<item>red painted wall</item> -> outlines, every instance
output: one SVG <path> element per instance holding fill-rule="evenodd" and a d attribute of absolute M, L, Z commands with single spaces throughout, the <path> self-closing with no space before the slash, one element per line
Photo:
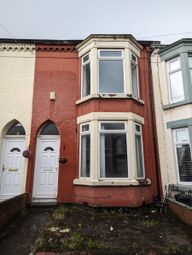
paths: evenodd
<path fill-rule="evenodd" d="M 75 176 L 76 164 L 76 109 L 75 102 L 77 99 L 77 84 L 79 80 L 79 60 L 76 51 L 73 46 L 69 47 L 65 46 L 59 46 L 55 47 L 50 45 L 45 47 L 42 45 L 36 45 L 36 59 L 35 72 L 34 87 L 33 106 L 32 119 L 31 136 L 30 149 L 31 155 L 29 161 L 26 189 L 31 198 L 33 183 L 33 179 L 35 162 L 36 142 L 37 135 L 40 128 L 47 120 L 51 120 L 56 124 L 60 131 L 61 136 L 60 157 L 64 157 L 68 159 L 68 163 L 59 165 L 58 201 L 67 202 L 71 202 L 74 200 L 73 187 L 73 180 Z M 50 101 L 49 96 L 50 91 L 56 91 L 56 101 Z"/>
<path fill-rule="evenodd" d="M 154 198 L 157 194 L 157 182 L 156 171 L 155 152 L 154 154 L 155 147 L 153 139 L 152 111 L 151 107 L 150 86 L 150 71 L 149 64 L 148 53 L 147 49 L 143 49 L 139 62 L 140 91 L 141 97 L 144 101 L 144 105 L 141 104 L 132 99 L 92 99 L 79 105 L 77 111 L 78 116 L 92 112 L 132 112 L 141 116 L 144 117 L 143 134 L 144 153 L 145 167 L 145 172 L 146 178 L 149 178 L 153 184 L 146 186 L 141 186 L 115 187 L 92 187 L 76 185 L 75 188 L 75 202 L 80 203 L 87 203 L 96 206 L 139 206 L 145 203 L 152 203 Z M 78 166 L 77 168 L 77 177 L 78 175 Z M 78 138 L 79 136 L 79 129 L 78 131 Z M 77 148 L 78 152 L 80 150 Z M 80 81 L 79 84 L 80 87 Z M 78 141 L 79 144 L 79 138 Z"/>
<path fill-rule="evenodd" d="M 58 202 L 67 202 L 86 203 L 96 206 L 140 206 L 143 202 L 148 203 L 153 202 L 153 196 L 157 194 L 157 186 L 155 156 L 154 151 L 152 116 L 150 92 L 150 73 L 147 50 L 143 50 L 139 63 L 140 89 L 141 97 L 144 101 L 144 105 L 132 99 L 92 99 L 76 106 L 75 101 L 80 98 L 80 59 L 78 59 L 77 53 L 72 45 L 67 51 L 67 46 L 58 46 L 58 50 L 52 46 L 45 47 L 41 45 L 37 45 L 34 87 L 33 110 L 32 117 L 31 138 L 30 149 L 31 155 L 29 161 L 26 189 L 31 198 L 32 191 L 35 160 L 36 138 L 40 127 L 48 120 L 52 120 L 56 124 L 60 131 L 61 135 L 60 157 L 64 157 L 69 160 L 65 165 L 60 164 L 59 171 L 58 196 Z M 143 135 L 144 145 L 145 169 L 146 177 L 151 179 L 152 184 L 147 186 L 109 187 L 96 187 L 73 185 L 73 179 L 78 177 L 79 171 L 79 128 L 76 123 L 77 117 L 91 112 L 132 112 L 144 117 Z M 50 101 L 49 96 L 50 91 L 56 91 L 56 101 Z"/>

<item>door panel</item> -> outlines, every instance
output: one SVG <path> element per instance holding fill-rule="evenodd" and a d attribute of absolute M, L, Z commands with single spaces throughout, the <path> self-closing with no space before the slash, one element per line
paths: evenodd
<path fill-rule="evenodd" d="M 23 149 L 24 151 L 24 146 L 25 142 L 24 139 L 18 138 L 19 139 L 6 138 L 4 142 L 4 148 L 2 157 L 1 174 L 1 184 L 0 191 L 1 195 L 16 195 L 20 193 L 21 193 L 21 187 L 22 177 L 24 169 L 23 170 L 24 164 L 24 159 L 22 155 Z"/>
<path fill-rule="evenodd" d="M 36 198 L 56 198 L 57 196 L 58 178 L 58 168 L 59 148 L 60 142 L 59 138 L 39 138 L 37 142 L 36 160 L 35 167 L 35 172 L 33 188 L 33 197 Z"/>

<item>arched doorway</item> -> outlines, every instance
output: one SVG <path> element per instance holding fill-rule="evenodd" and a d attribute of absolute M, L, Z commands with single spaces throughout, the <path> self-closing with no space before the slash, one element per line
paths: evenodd
<path fill-rule="evenodd" d="M 2 198 L 6 198 L 20 194 L 22 191 L 22 183 L 24 168 L 24 158 L 22 154 L 25 149 L 25 135 L 26 135 L 25 131 L 23 127 L 20 122 L 16 122 L 10 127 L 9 127 L 4 136 L 2 153 L 1 158 L 0 181 L 0 194 Z"/>
<path fill-rule="evenodd" d="M 59 160 L 60 138 L 60 134 L 58 129 L 53 122 L 47 122 L 41 129 L 38 135 L 37 140 L 35 167 L 33 186 L 33 201 L 52 201 L 56 200 L 58 187 L 58 170 Z"/>

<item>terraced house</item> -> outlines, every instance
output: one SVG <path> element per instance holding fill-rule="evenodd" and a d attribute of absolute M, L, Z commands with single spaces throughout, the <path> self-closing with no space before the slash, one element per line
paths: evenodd
<path fill-rule="evenodd" d="M 88 204 L 94 206 L 139 206 L 143 204 L 153 202 L 154 197 L 160 196 L 161 189 L 156 142 L 156 135 L 152 94 L 151 65 L 151 46 L 154 42 L 146 41 L 137 41 L 132 35 L 91 35 L 83 41 L 29 40 L 1 40 L 1 53 L 0 72 L 4 74 L 1 79 L 0 86 L 0 99 L 1 143 L 1 163 L 0 174 L 1 196 L 11 196 L 27 191 L 30 203 L 54 203 L 58 202 Z"/>
<path fill-rule="evenodd" d="M 183 39 L 167 46 L 156 46 L 153 53 L 151 62 L 152 62 L 154 89 L 154 97 L 156 109 L 157 128 L 160 160 L 163 188 L 171 189 L 190 190 L 192 186 L 192 124 L 192 39 Z"/>

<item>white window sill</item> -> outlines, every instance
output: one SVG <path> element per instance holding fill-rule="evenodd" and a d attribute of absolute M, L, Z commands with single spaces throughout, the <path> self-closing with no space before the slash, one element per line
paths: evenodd
<path fill-rule="evenodd" d="M 111 98 L 120 99 L 132 99 L 144 105 L 144 101 L 142 99 L 136 98 L 129 94 L 118 93 L 116 94 L 112 94 L 108 93 L 110 94 L 95 94 L 89 95 L 80 99 L 76 101 L 76 105 L 80 104 L 87 101 L 91 99 L 96 99 L 100 98 L 100 99 L 102 98 L 107 99 Z"/>
<path fill-rule="evenodd" d="M 74 185 L 94 186 L 134 186 L 149 185 L 151 184 L 151 180 L 150 179 L 146 179 L 144 184 L 136 180 L 103 180 L 97 180 L 79 179 L 74 179 L 73 182 Z"/>

